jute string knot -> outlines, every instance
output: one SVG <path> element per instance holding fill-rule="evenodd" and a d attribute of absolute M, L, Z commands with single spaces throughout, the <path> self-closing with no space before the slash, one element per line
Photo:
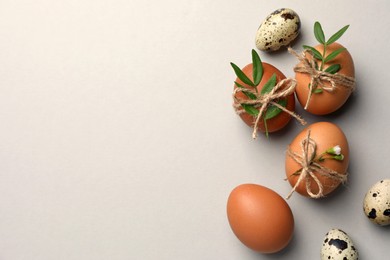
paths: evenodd
<path fill-rule="evenodd" d="M 300 143 L 302 154 L 295 153 L 289 148 L 286 153 L 297 163 L 301 166 L 301 169 L 292 175 L 299 174 L 299 177 L 294 186 L 286 198 L 289 199 L 303 180 L 306 182 L 306 188 L 307 192 L 311 198 L 319 198 L 324 197 L 323 191 L 324 189 L 323 185 L 315 173 L 319 174 L 338 181 L 342 183 L 345 183 L 347 179 L 347 174 L 342 174 L 321 165 L 315 161 L 316 152 L 317 146 L 316 142 L 310 138 L 310 131 L 309 129 L 306 138 Z M 318 187 L 318 192 L 313 194 L 311 187 L 311 178 L 314 180 Z"/>
<path fill-rule="evenodd" d="M 304 109 L 306 110 L 310 102 L 313 91 L 318 87 L 325 91 L 332 92 L 339 86 L 343 87 L 352 92 L 355 90 L 355 78 L 351 77 L 341 74 L 336 73 L 332 74 L 325 71 L 318 70 L 316 66 L 316 62 L 313 54 L 310 50 L 306 50 L 300 55 L 296 52 L 289 46 L 288 51 L 296 57 L 301 62 L 293 68 L 295 72 L 310 74 L 311 80 L 309 86 L 309 94 Z M 309 53 L 310 59 L 305 56 Z"/>
<path fill-rule="evenodd" d="M 245 113 L 245 109 L 241 105 L 252 105 L 259 110 L 255 120 L 254 127 L 252 135 L 253 139 L 256 139 L 257 135 L 259 121 L 266 111 L 269 105 L 273 105 L 297 119 L 302 125 L 306 125 L 306 121 L 297 114 L 289 110 L 285 107 L 276 102 L 278 99 L 286 97 L 295 92 L 296 83 L 297 84 L 295 79 L 287 78 L 278 82 L 274 88 L 268 93 L 264 94 L 259 93 L 253 90 L 245 88 L 245 89 L 237 87 L 233 92 L 233 99 L 234 101 L 233 106 L 237 114 Z M 255 99 L 243 99 L 236 96 L 238 92 L 243 92 L 250 93 L 256 97 Z"/>

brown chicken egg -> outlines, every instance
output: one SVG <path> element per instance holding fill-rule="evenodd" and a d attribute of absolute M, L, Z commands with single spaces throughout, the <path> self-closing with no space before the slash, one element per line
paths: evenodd
<path fill-rule="evenodd" d="M 308 105 L 306 109 L 309 112 L 316 115 L 324 115 L 329 114 L 339 109 L 347 100 L 351 93 L 351 89 L 340 84 L 336 84 L 336 88 L 332 91 L 322 90 L 324 91 L 312 91 Z M 339 64 L 341 69 L 336 73 L 354 78 L 355 74 L 354 65 L 352 57 L 348 50 L 344 50 L 333 59 L 325 64 L 322 69 L 325 70 L 332 65 Z M 309 97 L 309 91 L 310 93 L 309 85 L 311 81 L 311 75 L 307 74 L 308 73 L 297 72 L 295 77 L 297 81 L 296 94 L 298 100 L 301 105 L 305 107 Z M 335 42 L 327 46 L 325 55 L 323 55 L 325 57 L 331 53 L 338 49 L 343 48 L 341 44 Z M 324 47 L 324 46 L 321 44 L 315 47 L 322 55 Z M 322 81 L 326 87 L 330 87 L 330 83 L 326 81 Z M 318 67 L 321 67 L 321 61 L 317 60 Z M 306 53 L 306 57 L 311 60 L 311 56 Z M 301 63 L 297 65 L 303 65 Z"/>
<path fill-rule="evenodd" d="M 270 79 L 273 74 L 275 74 L 278 82 L 286 78 L 283 73 L 273 66 L 267 63 L 263 62 L 262 64 L 263 68 L 263 76 L 257 88 L 258 92 L 261 92 L 266 82 Z M 285 112 L 281 112 L 280 114 L 274 117 L 267 120 L 267 129 L 269 133 L 277 131 L 281 129 L 287 125 L 291 118 L 291 116 Z M 241 118 L 248 126 L 253 127 L 257 118 L 245 112 L 238 114 Z M 286 107 L 288 110 L 293 111 L 295 110 L 295 99 L 293 93 L 286 97 L 287 102 Z M 253 78 L 253 65 L 252 63 L 245 66 L 242 70 L 247 77 L 251 79 Z M 266 132 L 266 128 L 264 122 L 264 120 L 260 120 L 258 124 L 258 129 L 263 132 Z M 241 81 L 238 77 L 235 81 L 249 90 L 254 88 L 250 86 Z M 236 93 L 236 98 L 243 100 L 248 100 L 248 97 L 245 96 L 243 92 Z M 233 88 L 237 88 L 236 83 Z"/>
<path fill-rule="evenodd" d="M 242 184 L 234 189 L 229 196 L 227 204 L 227 214 L 229 223 L 234 233 L 241 242 L 248 247 L 256 251 L 264 253 L 272 253 L 277 252 L 286 247 L 292 238 L 294 227 L 294 220 L 292 212 L 289 206 L 283 198 L 274 191 L 266 187 L 254 184 Z"/>
<path fill-rule="evenodd" d="M 289 146 L 286 154 L 285 165 L 286 176 L 294 191 L 306 197 L 319 198 L 327 195 L 337 188 L 342 182 L 346 181 L 347 171 L 349 163 L 349 149 L 346 137 L 342 130 L 335 124 L 327 122 L 319 122 L 311 125 L 306 128 L 295 137 Z"/>

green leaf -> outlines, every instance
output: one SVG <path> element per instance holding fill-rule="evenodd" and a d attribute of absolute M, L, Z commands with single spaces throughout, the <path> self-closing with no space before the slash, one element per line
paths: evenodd
<path fill-rule="evenodd" d="M 332 157 L 332 158 L 336 160 L 341 161 L 344 159 L 344 155 L 342 154 L 338 155 L 336 155 Z"/>
<path fill-rule="evenodd" d="M 256 95 L 252 93 L 247 91 L 243 91 L 243 92 L 245 95 L 246 96 L 250 99 L 252 100 L 256 100 L 257 99 Z"/>
<path fill-rule="evenodd" d="M 323 92 L 323 90 L 322 89 L 317 87 L 318 88 L 313 88 L 311 92 L 315 94 L 318 94 Z M 309 82 L 308 87 L 310 89 L 311 84 Z"/>
<path fill-rule="evenodd" d="M 238 81 L 234 81 L 235 85 L 240 88 L 245 89 L 247 88 L 245 87 L 237 82 Z"/>
<path fill-rule="evenodd" d="M 333 64 L 324 70 L 326 71 L 324 72 L 327 72 L 331 74 L 335 74 L 336 73 L 341 69 L 341 65 L 339 64 Z"/>
<path fill-rule="evenodd" d="M 318 63 L 316 61 L 314 64 L 316 70 L 319 70 Z"/>
<path fill-rule="evenodd" d="M 259 85 L 263 75 L 263 69 L 261 60 L 257 52 L 253 49 L 252 50 L 252 54 L 253 72 L 253 81 L 255 86 Z"/>
<path fill-rule="evenodd" d="M 275 72 L 270 78 L 264 85 L 261 91 L 262 96 L 263 95 L 268 93 L 275 87 L 277 79 L 276 76 Z"/>
<path fill-rule="evenodd" d="M 269 137 L 269 133 L 268 129 L 267 120 L 264 118 L 263 118 L 265 130 L 265 134 L 268 139 Z"/>
<path fill-rule="evenodd" d="M 241 105 L 247 113 L 255 117 L 258 116 L 259 112 L 260 111 L 253 106 L 255 105 L 245 104 L 241 104 Z"/>
<path fill-rule="evenodd" d="M 325 36 L 320 23 L 317 21 L 316 23 L 315 21 L 314 28 L 314 33 L 315 37 L 319 43 L 323 44 L 327 43 L 325 41 Z"/>
<path fill-rule="evenodd" d="M 315 58 L 319 60 L 322 60 L 323 58 L 321 53 L 313 47 L 305 45 L 301 46 L 305 49 L 310 50 L 314 57 Z"/>
<path fill-rule="evenodd" d="M 255 87 L 254 83 L 250 80 L 238 66 L 231 62 L 232 63 L 230 63 L 234 70 L 237 77 L 244 83 L 253 87 Z"/>
<path fill-rule="evenodd" d="M 270 105 L 267 109 L 264 118 L 267 120 L 275 117 L 281 113 L 282 111 L 283 110 L 274 105 Z M 282 99 L 277 102 L 280 106 L 286 107 L 287 103 L 287 99 Z"/>
<path fill-rule="evenodd" d="M 326 63 L 332 60 L 333 59 L 343 51 L 347 49 L 345 48 L 340 48 L 338 49 L 337 49 L 331 53 L 325 58 L 324 63 Z"/>
<path fill-rule="evenodd" d="M 329 38 L 326 44 L 328 45 L 335 42 L 344 34 L 347 29 L 348 29 L 349 25 L 347 25 L 345 26 Z"/>
<path fill-rule="evenodd" d="M 250 99 L 253 100 L 257 99 L 256 95 L 252 93 L 248 90 L 242 85 L 235 81 L 236 82 L 234 82 L 236 86 L 242 89 L 242 93 Z"/>

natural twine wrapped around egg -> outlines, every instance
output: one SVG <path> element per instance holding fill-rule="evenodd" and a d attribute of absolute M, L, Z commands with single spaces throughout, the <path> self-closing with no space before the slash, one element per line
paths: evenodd
<path fill-rule="evenodd" d="M 310 75 L 311 79 L 309 86 L 309 94 L 304 109 L 306 110 L 310 102 L 313 93 L 313 89 L 316 89 L 318 85 L 324 91 L 332 92 L 338 87 L 336 86 L 341 86 L 353 92 L 355 89 L 355 78 L 351 77 L 341 74 L 333 74 L 323 71 L 316 69 L 316 62 L 313 54 L 310 50 L 306 50 L 300 55 L 296 52 L 290 47 L 288 49 L 289 52 L 299 59 L 300 63 L 294 67 L 294 71 L 300 73 L 305 73 Z M 306 54 L 309 54 L 311 58 L 310 59 L 306 57 Z M 329 83 L 328 85 L 325 83 Z"/>
<path fill-rule="evenodd" d="M 250 89 L 238 88 L 240 87 L 235 88 L 233 92 L 233 101 L 234 99 L 233 107 L 238 115 L 245 112 L 245 110 L 242 106 L 242 104 L 247 105 L 252 105 L 256 108 L 259 108 L 259 112 L 255 120 L 253 128 L 254 128 L 252 135 L 253 139 L 256 139 L 257 135 L 258 128 L 258 124 L 261 118 L 269 105 L 273 105 L 297 119 L 302 125 L 306 125 L 306 121 L 297 114 L 289 110 L 276 102 L 279 98 L 284 98 L 294 93 L 296 85 L 297 84 L 295 79 L 287 78 L 278 82 L 272 90 L 268 93 L 262 94 Z M 245 92 L 250 93 L 256 97 L 256 99 L 245 99 L 239 98 L 235 95 L 240 92 Z"/>
<path fill-rule="evenodd" d="M 303 180 L 306 182 L 306 188 L 308 195 L 312 198 L 319 198 L 324 197 L 323 190 L 323 185 L 316 175 L 317 174 L 325 176 L 343 183 L 347 182 L 347 173 L 343 174 L 323 166 L 317 162 L 315 160 L 317 146 L 316 141 L 310 138 L 310 131 L 309 129 L 306 138 L 302 140 L 300 144 L 301 148 L 302 154 L 295 153 L 289 148 L 287 151 L 287 155 L 289 156 L 297 163 L 302 167 L 292 175 L 299 175 L 298 179 L 294 186 L 286 198 L 289 199 Z M 319 189 L 317 193 L 313 193 L 311 189 L 311 178 L 315 181 Z"/>

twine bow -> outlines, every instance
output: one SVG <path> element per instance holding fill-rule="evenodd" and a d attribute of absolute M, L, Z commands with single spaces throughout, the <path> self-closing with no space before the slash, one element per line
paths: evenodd
<path fill-rule="evenodd" d="M 347 174 L 341 174 L 331 169 L 325 167 L 316 162 L 315 160 L 317 145 L 315 141 L 310 138 L 310 130 L 308 130 L 307 138 L 303 139 L 300 145 L 301 146 L 302 154 L 299 154 L 288 149 L 287 154 L 297 163 L 301 166 L 301 169 L 291 175 L 299 174 L 299 177 L 294 186 L 286 198 L 289 199 L 303 180 L 306 182 L 306 188 L 307 192 L 311 198 L 319 198 L 324 197 L 323 190 L 323 185 L 315 173 L 316 173 L 341 182 L 341 183 L 345 183 L 347 179 Z M 311 189 L 311 177 L 315 182 L 319 189 L 317 193 L 313 193 Z"/>
<path fill-rule="evenodd" d="M 309 104 L 314 89 L 318 87 L 325 91 L 332 92 L 338 87 L 336 86 L 341 86 L 353 92 L 355 89 L 355 78 L 351 77 L 341 74 L 332 74 L 325 71 L 318 70 L 316 67 L 316 62 L 314 56 L 310 50 L 306 50 L 300 55 L 294 51 L 290 46 L 288 49 L 288 51 L 299 59 L 300 63 L 294 67 L 294 71 L 296 72 L 309 74 L 311 78 L 309 86 L 309 91 L 308 98 L 305 105 L 304 109 L 306 110 Z M 306 58 L 306 52 L 312 57 L 310 59 Z"/>
<path fill-rule="evenodd" d="M 275 101 L 281 98 L 286 97 L 291 94 L 294 93 L 296 85 L 297 84 L 295 79 L 287 78 L 278 82 L 274 88 L 270 92 L 265 94 L 261 94 L 251 90 L 237 87 L 233 92 L 233 96 L 234 102 L 233 107 L 238 115 L 246 111 L 242 106 L 242 104 L 247 105 L 252 105 L 259 109 L 254 125 L 254 129 L 252 135 L 253 139 L 256 139 L 257 135 L 258 128 L 258 124 L 261 118 L 269 105 L 273 105 L 277 107 L 283 111 L 296 118 L 302 125 L 307 124 L 305 120 L 295 113 L 289 110 Z M 255 96 L 255 99 L 242 99 L 237 97 L 236 94 L 240 92 L 244 92 L 249 93 Z M 285 87 L 285 84 L 288 84 L 288 87 Z"/>

